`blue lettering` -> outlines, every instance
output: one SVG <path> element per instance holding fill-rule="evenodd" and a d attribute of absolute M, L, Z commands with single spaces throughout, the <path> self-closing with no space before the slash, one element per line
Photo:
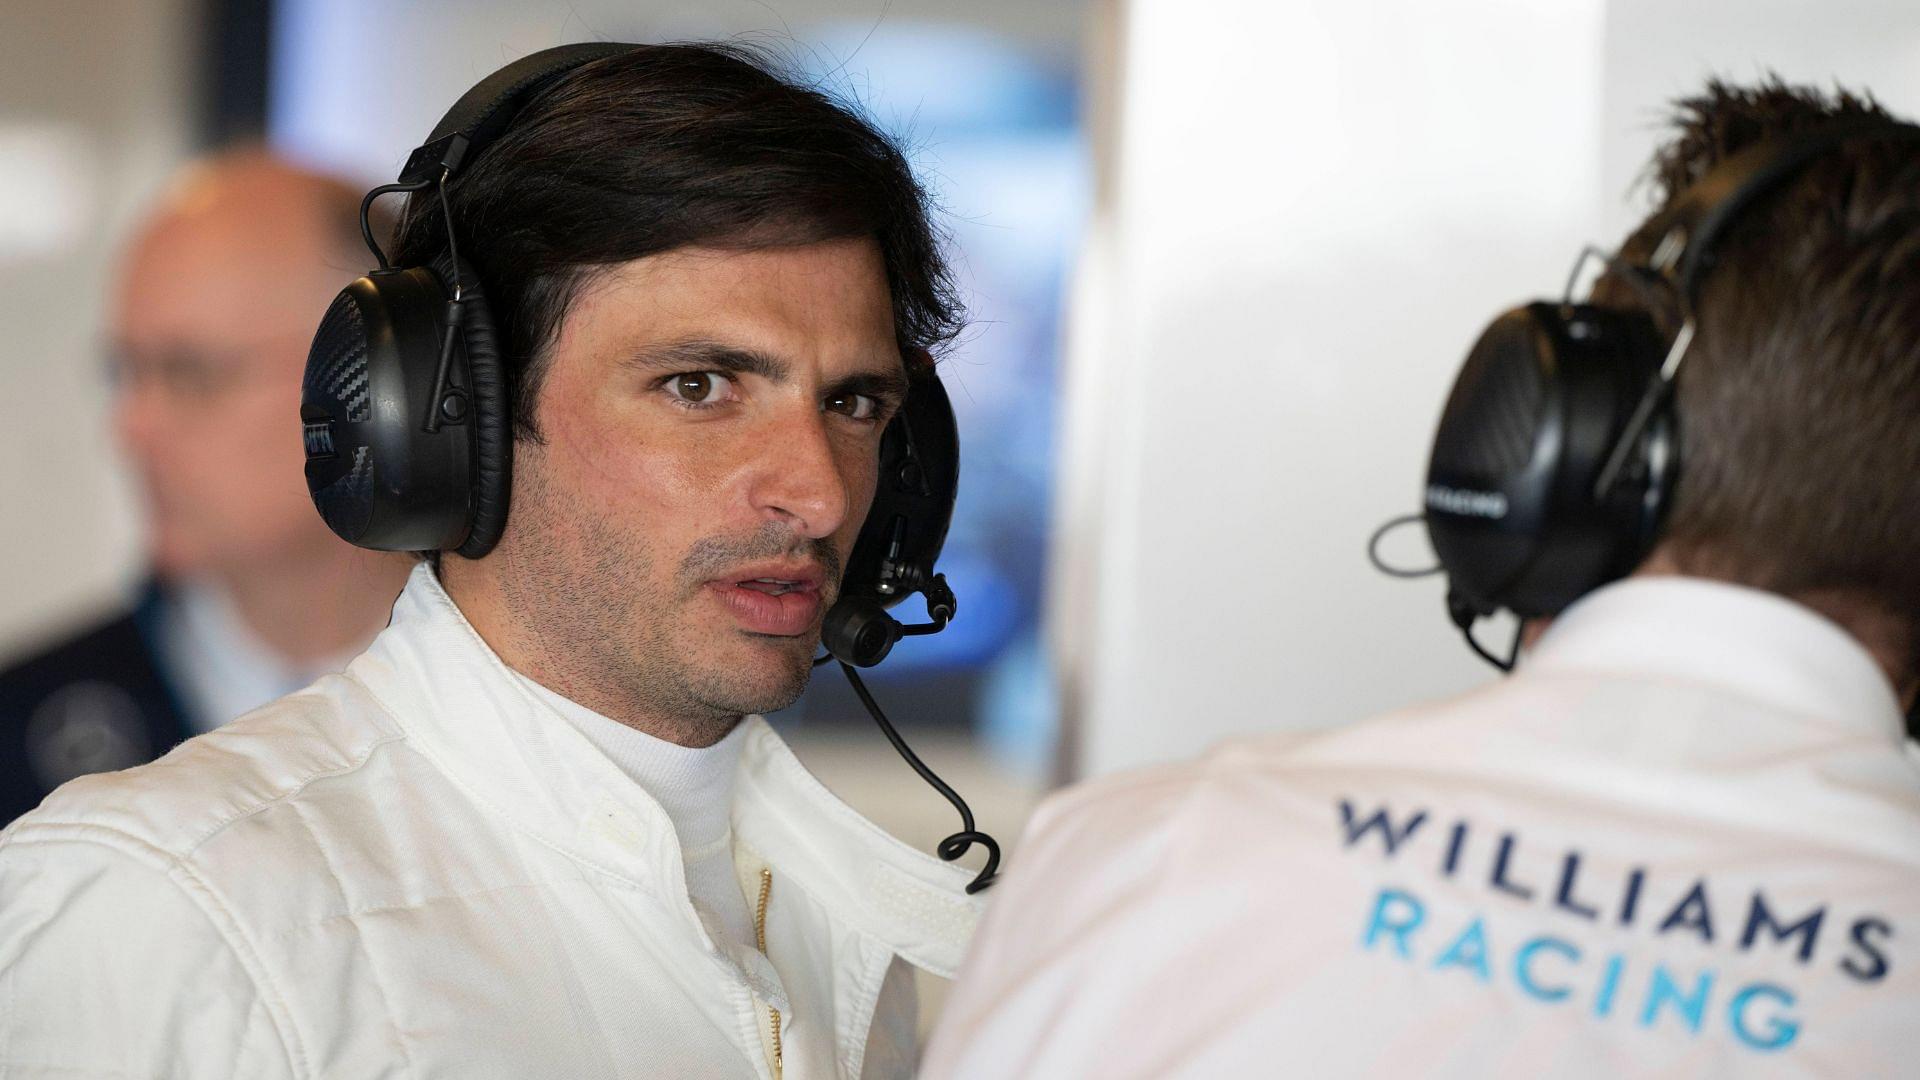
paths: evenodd
<path fill-rule="evenodd" d="M 1699 1033 L 1713 979 L 1711 971 L 1704 971 L 1698 976 L 1691 994 L 1683 994 L 1668 972 L 1664 965 L 1655 965 L 1645 1005 L 1640 1020 L 1641 1027 L 1651 1027 L 1664 1004 L 1672 1002 L 1691 1032 Z"/>
<path fill-rule="evenodd" d="M 1435 961 L 1432 966 L 1435 970 L 1451 966 L 1467 967 L 1483 982 L 1490 982 L 1492 977 L 1487 957 L 1487 947 L 1482 920 L 1476 918 Z"/>
<path fill-rule="evenodd" d="M 1391 933 L 1398 956 L 1404 959 L 1412 957 L 1406 939 L 1411 932 L 1420 925 L 1424 917 L 1424 907 L 1417 898 L 1405 892 L 1394 889 L 1382 889 L 1378 895 L 1362 944 L 1363 948 L 1371 949 L 1382 933 Z M 1398 920 L 1389 918 L 1389 907 L 1398 903 L 1401 916 Z"/>
<path fill-rule="evenodd" d="M 1757 1050 L 1768 1051 L 1783 1049 L 1796 1039 L 1800 1029 L 1797 1019 L 1777 1012 L 1764 1020 L 1764 1033 L 1756 1033 L 1749 1025 L 1748 1008 L 1755 998 L 1766 997 L 1779 1002 L 1783 1010 L 1793 1008 L 1795 997 L 1785 989 L 1771 984 L 1760 983 L 1747 986 L 1734 995 L 1729 1006 L 1730 1023 L 1735 1034 L 1746 1045 Z"/>
<path fill-rule="evenodd" d="M 1609 959 L 1602 981 L 1595 998 L 1594 1013 L 1596 1017 L 1604 1018 L 1610 1015 L 1614 999 L 1619 983 L 1625 961 L 1623 956 L 1615 955 Z"/>
<path fill-rule="evenodd" d="M 1356 824 L 1356 813 L 1350 800 L 1342 799 L 1339 804 L 1341 819 L 1346 835 L 1345 846 L 1352 847 L 1368 832 L 1378 830 L 1388 856 L 1394 855 L 1399 845 L 1407 840 L 1426 819 L 1426 810 L 1418 811 L 1396 828 L 1388 817 L 1388 810 L 1384 807 L 1376 810 L 1370 817 Z"/>
<path fill-rule="evenodd" d="M 1560 954 L 1576 966 L 1581 958 L 1580 950 L 1570 943 L 1554 937 L 1540 937 L 1529 940 L 1518 949 L 1515 959 L 1515 978 L 1522 990 L 1529 995 L 1542 1001 L 1555 1002 L 1567 998 L 1572 990 L 1565 986 L 1544 987 L 1535 980 L 1531 967 L 1534 955 L 1541 951 L 1550 951 Z"/>

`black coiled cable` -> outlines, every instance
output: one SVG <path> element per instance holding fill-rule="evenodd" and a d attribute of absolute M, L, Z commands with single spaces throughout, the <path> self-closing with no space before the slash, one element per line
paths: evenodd
<path fill-rule="evenodd" d="M 949 801 L 961 816 L 963 828 L 939 842 L 936 851 L 941 859 L 951 862 L 961 857 L 977 843 L 987 850 L 987 860 L 981 871 L 964 889 L 970 895 L 990 887 L 996 879 L 1000 856 L 1000 846 L 991 836 L 977 829 L 972 812 L 962 797 L 931 770 L 909 747 L 884 714 L 863 681 L 851 665 L 840 661 L 840 667 L 862 703 L 895 749 L 920 777 Z"/>

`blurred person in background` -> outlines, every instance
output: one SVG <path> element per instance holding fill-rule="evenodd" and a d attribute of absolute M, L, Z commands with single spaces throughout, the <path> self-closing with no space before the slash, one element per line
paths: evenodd
<path fill-rule="evenodd" d="M 316 514 L 305 487 L 298 415 L 301 374 L 315 323 L 347 270 L 365 260 L 358 225 L 359 192 L 344 183 L 253 150 L 238 150 L 188 166 L 138 230 L 125 255 L 113 304 L 112 367 L 117 386 L 114 425 L 143 497 L 149 578 L 135 603 L 0 671 L 0 821 L 13 819 L 74 776 L 135 766 L 346 664 L 384 625 L 409 568 L 406 558 L 358 550 L 335 537 Z"/>
<path fill-rule="evenodd" d="M 1468 565 L 1445 547 L 1434 516 L 1481 517 L 1479 535 L 1508 540 L 1533 527 L 1489 469 L 1520 477 L 1561 448 L 1531 437 L 1553 429 L 1589 448 L 1565 489 L 1581 500 L 1608 494 L 1601 451 L 1622 444 L 1647 465 L 1610 506 L 1632 540 L 1557 606 L 1508 599 L 1494 606 L 1547 617 L 1512 677 L 1468 695 L 1336 730 L 1237 741 L 1194 763 L 1099 779 L 1042 805 L 977 938 L 927 1055 L 932 1077 L 1401 1076 L 1911 1076 L 1920 1006 L 1920 757 L 1903 735 L 1920 668 L 1920 130 L 1896 127 L 1871 100 L 1774 82 L 1747 89 L 1717 84 L 1680 106 L 1678 132 L 1653 165 L 1662 209 L 1631 235 L 1583 309 L 1544 303 L 1503 315 L 1464 369 L 1435 448 L 1437 471 L 1450 433 L 1474 445 L 1486 479 L 1427 496 L 1429 526 L 1456 589 Z M 1550 429 L 1581 359 L 1587 406 L 1605 403 L 1616 423 Z M 1663 517 L 1641 498 L 1676 427 L 1679 457 Z M 1635 441 L 1626 408 L 1665 401 L 1672 413 Z M 1583 554 L 1565 546 L 1527 572 L 1543 583 Z M 1649 374 L 1683 355 L 1672 381 Z"/>

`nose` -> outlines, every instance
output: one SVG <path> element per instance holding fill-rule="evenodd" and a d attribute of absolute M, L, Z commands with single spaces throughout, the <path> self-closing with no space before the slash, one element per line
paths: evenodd
<path fill-rule="evenodd" d="M 815 407 L 781 425 L 765 442 L 754 490 L 755 509 L 767 519 L 780 521 L 810 540 L 830 537 L 844 524 L 850 509 L 849 482 L 824 414 Z"/>
<path fill-rule="evenodd" d="M 113 424 L 116 437 L 123 453 L 136 462 L 144 464 L 151 461 L 165 432 L 167 407 L 162 394 L 151 379 L 126 377 L 119 388 L 113 406 Z"/>

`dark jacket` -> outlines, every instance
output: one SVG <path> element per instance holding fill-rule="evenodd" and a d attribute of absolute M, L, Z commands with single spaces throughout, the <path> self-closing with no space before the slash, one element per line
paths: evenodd
<path fill-rule="evenodd" d="M 165 595 L 151 584 L 133 609 L 119 612 L 0 670 L 0 825 L 31 809 L 54 788 L 78 775 L 128 768 L 154 759 L 191 735 L 156 643 Z"/>

